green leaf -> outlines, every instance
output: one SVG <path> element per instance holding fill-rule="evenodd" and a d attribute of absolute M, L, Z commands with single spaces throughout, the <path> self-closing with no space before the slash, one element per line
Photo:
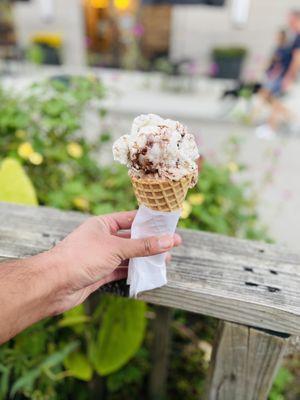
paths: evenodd
<path fill-rule="evenodd" d="M 62 349 L 52 354 L 45 358 L 43 362 L 37 367 L 33 369 L 29 370 L 27 374 L 18 379 L 13 385 L 11 389 L 10 395 L 13 397 L 18 391 L 22 389 L 26 389 L 31 390 L 37 378 L 42 374 L 44 369 L 49 369 L 58 365 L 62 363 L 65 358 L 73 351 L 78 347 L 79 343 L 78 341 L 73 341 L 67 345 Z"/>
<path fill-rule="evenodd" d="M 91 344 L 90 355 L 94 366 L 97 372 L 102 376 L 107 375 L 117 370 L 129 361 L 139 348 L 142 342 L 144 336 L 146 319 L 145 318 L 145 312 L 146 308 L 145 303 L 131 299 L 117 298 L 112 297 L 106 304 L 106 308 L 104 311 L 103 318 L 96 343 Z"/>
<path fill-rule="evenodd" d="M 37 357 L 45 352 L 47 341 L 48 343 L 48 335 L 46 330 L 41 329 L 37 329 L 30 332 L 31 331 L 26 330 L 19 334 L 15 339 L 15 349 L 33 358 Z"/>
<path fill-rule="evenodd" d="M 81 304 L 70 310 L 64 313 L 62 319 L 58 322 L 58 326 L 62 328 L 67 327 L 71 328 L 75 333 L 82 334 L 86 328 L 85 324 L 91 321 L 91 317 L 86 314 L 84 308 L 83 304 Z"/>
<path fill-rule="evenodd" d="M 285 396 L 284 397 L 285 391 L 293 381 L 293 376 L 287 368 L 283 367 L 281 367 L 277 375 L 273 384 L 273 386 L 269 396 L 269 400 L 284 400 Z"/>
<path fill-rule="evenodd" d="M 9 382 L 10 368 L 3 366 L 5 365 L 0 364 L 1 379 L 0 380 L 0 398 L 1 400 L 5 399 L 8 392 L 9 386 Z"/>
<path fill-rule="evenodd" d="M 19 390 L 24 389 L 29 389 L 31 390 L 36 379 L 40 376 L 41 372 L 40 368 L 36 368 L 31 370 L 30 370 L 27 374 L 18 379 L 13 385 L 10 394 L 11 397 L 15 396 L 15 395 Z"/>
<path fill-rule="evenodd" d="M 47 368 L 49 369 L 63 362 L 64 359 L 79 346 L 79 342 L 78 341 L 74 341 L 64 347 L 63 349 L 52 354 L 45 359 L 41 365 L 41 368 Z"/>
<path fill-rule="evenodd" d="M 67 318 L 68 317 L 72 317 L 85 316 L 87 315 L 85 311 L 84 306 L 85 305 L 81 304 L 77 306 L 65 312 L 64 312 L 63 316 Z"/>
<path fill-rule="evenodd" d="M 90 321 L 90 317 L 85 315 L 80 315 L 76 316 L 73 316 L 65 317 L 61 320 L 59 321 L 58 326 L 63 327 L 69 327 L 80 324 Z"/>
<path fill-rule="evenodd" d="M 0 201 L 15 203 L 19 204 L 34 205 L 38 205 L 36 194 L 33 186 L 29 178 L 26 174 L 20 163 L 16 160 L 11 158 L 7 158 L 3 160 L 0 169 Z"/>
<path fill-rule="evenodd" d="M 78 352 L 75 352 L 71 354 L 64 360 L 64 365 L 66 368 L 71 374 L 74 377 L 84 381 L 90 381 L 92 377 L 93 371 L 92 367 L 87 357 L 83 354 Z"/>

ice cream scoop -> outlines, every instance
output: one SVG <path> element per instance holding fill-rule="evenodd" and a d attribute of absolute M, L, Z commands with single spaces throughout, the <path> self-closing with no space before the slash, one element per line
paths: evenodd
<path fill-rule="evenodd" d="M 178 181 L 185 177 L 192 176 L 194 177 L 189 186 L 194 186 L 197 178 L 198 172 L 196 161 L 200 155 L 193 135 L 188 132 L 185 126 L 178 122 L 168 119 L 164 119 L 157 115 L 151 114 L 138 116 L 133 122 L 130 134 L 121 137 L 113 144 L 113 151 L 114 159 L 128 166 L 130 177 L 137 178 L 143 178 L 166 179 L 174 181 Z"/>

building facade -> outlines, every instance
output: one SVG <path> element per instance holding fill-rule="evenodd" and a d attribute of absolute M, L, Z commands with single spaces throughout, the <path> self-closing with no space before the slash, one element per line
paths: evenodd
<path fill-rule="evenodd" d="M 216 46 L 239 45 L 247 48 L 249 54 L 244 73 L 247 78 L 252 79 L 258 78 L 265 66 L 275 42 L 276 32 L 285 25 L 287 13 L 290 9 L 300 7 L 299 0 L 250 0 L 250 5 L 248 22 L 242 27 L 238 28 L 232 23 L 231 9 L 234 2 L 246 0 L 226 0 L 224 7 L 212 7 L 200 5 L 171 5 L 169 13 L 164 11 L 168 18 L 163 19 L 158 25 L 156 14 L 147 11 L 147 21 L 146 25 L 151 27 L 170 24 L 169 28 L 164 26 L 164 47 L 168 46 L 169 55 L 173 60 L 194 59 L 203 65 L 203 72 L 209 67 L 211 50 Z M 13 9 L 17 37 L 20 44 L 24 47 L 28 46 L 32 36 L 38 32 L 50 32 L 62 35 L 63 47 L 63 63 L 71 65 L 85 65 L 87 61 L 87 31 L 84 4 L 83 0 L 31 0 L 27 2 L 16 2 Z M 149 31 L 156 32 L 156 37 L 148 37 L 146 43 L 158 41 L 159 35 L 156 28 Z M 100 6 L 105 0 L 89 0 L 94 4 Z M 101 30 L 101 21 L 94 24 L 96 29 Z M 130 21 L 124 17 L 122 21 L 124 25 Z M 130 0 L 123 0 L 120 4 L 130 3 Z M 125 8 L 122 15 L 126 16 Z M 165 38 L 167 32 L 170 38 Z"/>

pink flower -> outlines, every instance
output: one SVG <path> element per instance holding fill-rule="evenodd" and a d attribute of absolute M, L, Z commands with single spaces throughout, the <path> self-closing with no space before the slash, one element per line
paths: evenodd
<path fill-rule="evenodd" d="M 209 76 L 214 77 L 216 76 L 219 71 L 219 67 L 217 63 L 211 63 L 210 67 L 209 68 Z"/>
<path fill-rule="evenodd" d="M 201 134 L 202 133 L 197 132 L 199 133 L 195 133 L 194 135 L 195 139 L 195 141 L 198 147 L 202 147 L 203 145 L 203 138 Z"/>
<path fill-rule="evenodd" d="M 282 194 L 283 199 L 288 201 L 289 200 L 293 197 L 292 191 L 291 191 L 288 189 L 287 189 L 283 191 Z"/>
<path fill-rule="evenodd" d="M 144 28 L 141 24 L 137 23 L 133 28 L 133 35 L 138 38 L 143 36 L 144 32 Z"/>
<path fill-rule="evenodd" d="M 191 62 L 189 63 L 188 63 L 187 67 L 187 71 L 189 75 L 196 75 L 198 71 L 198 67 L 196 62 Z"/>
<path fill-rule="evenodd" d="M 275 148 L 274 151 L 274 153 L 273 153 L 276 158 L 280 157 L 282 153 L 282 149 L 280 148 Z"/>

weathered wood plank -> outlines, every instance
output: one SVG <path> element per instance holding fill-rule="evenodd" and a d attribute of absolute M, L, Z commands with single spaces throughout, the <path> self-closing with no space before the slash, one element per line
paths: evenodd
<path fill-rule="evenodd" d="M 174 250 L 172 263 L 168 268 L 168 283 L 165 287 L 140 294 L 139 298 L 152 303 L 204 314 L 230 321 L 296 335 L 300 335 L 300 256 L 277 246 L 243 240 L 188 230 L 181 230 L 184 245 Z M 84 220 L 87 216 L 79 213 L 67 212 L 41 207 L 27 207 L 1 203 L 0 208 L 0 259 L 28 256 L 47 249 L 60 240 Z"/>
<path fill-rule="evenodd" d="M 154 336 L 151 348 L 151 353 L 152 365 L 148 388 L 148 394 L 149 400 L 158 400 L 165 399 L 166 391 L 166 387 L 170 348 L 171 330 L 172 310 L 165 307 L 158 306 L 154 308 L 156 316 L 153 322 L 153 334 Z"/>
<path fill-rule="evenodd" d="M 288 344 L 288 339 L 267 333 L 245 326 L 225 322 L 221 324 L 221 328 L 219 334 L 216 339 L 211 365 L 210 380 L 208 398 L 210 400 L 266 400 L 273 381 L 279 367 Z"/>

